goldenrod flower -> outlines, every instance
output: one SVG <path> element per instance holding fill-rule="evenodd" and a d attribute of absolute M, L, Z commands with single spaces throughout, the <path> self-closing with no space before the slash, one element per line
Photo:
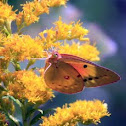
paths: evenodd
<path fill-rule="evenodd" d="M 19 27 L 21 25 L 23 25 L 23 19 L 24 21 L 23 16 L 24 18 L 23 14 L 24 16 L 23 12 L 19 12 L 16 17 L 16 25 Z M 33 20 L 33 22 L 34 22 L 34 21 Z M 23 27 L 24 26 L 22 26 L 22 27 Z"/>
<path fill-rule="evenodd" d="M 68 40 L 75 39 L 79 39 L 80 41 L 84 40 L 82 41 L 89 41 L 89 40 L 88 38 L 84 38 L 86 37 L 84 36 L 88 34 L 88 30 L 84 28 L 81 26 L 83 24 L 79 22 L 81 21 L 76 22 L 78 23 L 72 22 L 71 22 L 68 24 L 67 24 L 63 22 L 62 23 L 62 19 L 63 18 L 59 17 L 59 20 L 54 23 L 55 24 L 55 28 L 54 28 L 57 32 L 56 36 L 58 40 L 62 40 L 66 39 Z"/>
<path fill-rule="evenodd" d="M 30 24 L 35 22 L 39 20 L 39 17 L 38 16 L 44 13 L 50 14 L 49 13 L 49 7 L 59 6 L 64 5 L 66 4 L 67 0 L 35 0 L 31 2 L 27 2 L 26 4 L 23 4 L 23 11 L 18 13 L 16 20 L 17 25 L 19 26 L 22 24 L 20 23 L 25 23 L 26 26 L 30 25 Z"/>
<path fill-rule="evenodd" d="M 77 101 L 74 103 L 69 104 L 69 108 L 67 104 L 62 107 L 63 108 L 58 107 L 55 112 L 54 115 L 50 115 L 49 117 L 42 117 L 43 121 L 43 123 L 39 125 L 41 126 L 76 126 L 77 123 L 80 122 L 83 124 L 89 124 L 93 123 L 95 124 L 100 123 L 100 118 L 104 117 L 105 116 L 110 116 L 110 115 L 107 110 L 107 104 L 100 101 L 99 100 L 89 101 L 83 100 L 85 101 Z"/>
<path fill-rule="evenodd" d="M 0 126 L 8 126 L 7 121 L 5 116 L 6 115 L 0 112 Z"/>
<path fill-rule="evenodd" d="M 22 4 L 22 10 L 18 14 L 14 13 L 17 11 L 12 11 L 13 7 L 7 4 L 8 0 L 2 0 L 2 3 L 0 0 L 0 63 L 0 111 L 1 109 L 0 118 L 0 126 L 7 126 L 6 119 L 4 113 L 5 111 L 8 112 L 9 122 L 12 118 L 12 125 L 15 125 L 14 122 L 18 125 L 18 117 L 16 121 L 15 118 L 15 111 L 21 107 L 22 115 L 18 115 L 22 118 L 22 125 L 31 125 L 35 122 L 37 118 L 33 118 L 34 114 L 38 109 L 35 107 L 43 104 L 54 97 L 53 91 L 45 84 L 44 77 L 44 69 L 39 70 L 40 74 L 39 76 L 32 70 L 27 69 L 35 62 L 34 58 L 41 58 L 46 56 L 45 50 L 46 51 L 53 49 L 58 49 L 59 53 L 66 53 L 71 54 L 93 61 L 99 61 L 99 52 L 95 46 L 90 44 L 89 39 L 85 36 L 88 34 L 88 30 L 86 28 L 82 27 L 82 23 L 79 21 L 75 22 L 71 22 L 67 24 L 63 22 L 61 17 L 59 17 L 59 20 L 54 23 L 54 27 L 45 30 L 39 34 L 36 38 L 32 38 L 28 35 L 21 35 L 21 29 L 34 23 L 39 21 L 40 15 L 45 13 L 49 15 L 50 7 L 62 6 L 66 6 L 67 0 L 34 0 L 31 2 L 26 2 L 26 4 Z M 100 123 L 100 119 L 105 116 L 110 116 L 107 110 L 107 104 L 102 102 L 98 100 L 91 101 L 82 101 L 77 101 L 74 103 L 64 105 L 61 109 L 59 106 L 54 114 L 47 117 L 42 117 L 43 123 L 39 126 L 74 126 L 80 122 L 83 124 L 95 124 Z M 20 66 L 20 62 L 26 59 L 30 60 L 25 70 L 21 70 Z M 16 20 L 17 28 L 16 34 L 12 34 L 11 22 Z M 74 43 L 66 43 L 66 41 L 74 39 L 88 43 Z M 10 72 L 8 68 L 11 61 L 15 69 L 15 72 Z M 2 97 L 7 95 L 12 96 L 12 100 L 6 97 Z M 18 103 L 22 105 L 17 106 Z M 40 116 L 38 114 L 36 117 Z M 25 102 L 28 101 L 28 104 Z"/>
<path fill-rule="evenodd" d="M 47 43 L 51 42 L 53 42 L 51 43 L 56 42 L 57 38 L 56 37 L 56 32 L 52 27 L 51 29 L 45 30 L 44 31 L 39 33 L 39 34 L 41 37 L 41 39 L 42 41 Z"/>
<path fill-rule="evenodd" d="M 68 0 L 50 0 L 50 4 L 49 2 L 50 7 L 60 6 L 63 5 L 65 6 Z"/>
<path fill-rule="evenodd" d="M 53 27 L 50 29 L 45 30 L 42 32 L 38 34 L 41 36 L 40 42 L 41 41 L 42 41 L 44 48 L 45 49 L 47 50 L 51 48 L 52 47 L 59 48 L 63 48 L 63 50 L 67 49 L 65 48 L 64 49 L 65 45 L 61 46 L 62 44 L 62 43 L 58 41 L 60 40 L 66 40 L 79 39 L 81 41 L 89 41 L 89 38 L 87 38 L 84 36 L 88 34 L 88 30 L 84 28 L 81 25 L 83 24 L 79 22 L 81 21 L 76 22 L 78 23 L 72 22 L 71 22 L 68 24 L 67 24 L 63 22 L 62 21 L 61 17 L 59 17 L 59 20 L 54 23 L 55 25 L 55 27 Z M 67 46 L 71 47 L 68 45 L 67 45 Z M 73 48 L 70 49 L 73 50 Z M 68 52 L 69 54 L 69 51 L 67 50 Z M 72 54 L 74 54 L 73 52 Z M 76 46 L 77 48 L 77 45 Z M 95 58 L 96 60 L 96 57 Z"/>
<path fill-rule="evenodd" d="M 67 54 L 75 55 L 85 59 L 87 60 L 94 61 L 99 61 L 100 60 L 99 56 L 99 52 L 100 53 L 94 45 L 90 45 L 90 43 L 88 43 L 82 44 L 73 42 L 70 46 L 68 43 L 64 43 L 64 45 L 60 46 L 59 47 L 59 53 L 66 53 L 67 51 Z"/>
<path fill-rule="evenodd" d="M 59 21 L 57 21 L 53 24 L 55 24 L 55 27 L 53 27 L 50 29 L 45 30 L 39 34 L 41 37 L 40 41 L 42 41 L 44 49 L 48 50 L 49 49 L 52 47 L 58 48 L 60 53 L 66 53 L 78 56 L 86 59 L 92 61 L 98 61 L 100 60 L 99 56 L 99 52 L 95 46 L 90 44 L 89 42 L 84 44 L 82 43 L 77 43 L 73 42 L 72 45 L 69 44 L 65 42 L 57 42 L 60 40 L 66 40 L 79 39 L 81 41 L 89 41 L 89 38 L 85 38 L 85 34 L 86 35 L 88 34 L 88 30 L 82 27 L 82 23 L 79 22 L 79 21 L 76 23 L 72 22 L 69 24 L 63 23 L 61 19 L 61 17 L 59 17 Z"/>
<path fill-rule="evenodd" d="M 12 6 L 11 6 L 7 4 L 3 4 L 0 0 L 0 22 L 8 21 L 12 21 L 15 20 L 16 16 L 16 15 L 15 11 L 12 11 Z"/>
<path fill-rule="evenodd" d="M 29 59 L 37 57 L 42 57 L 43 55 L 43 47 L 39 40 L 37 39 L 39 38 L 32 39 L 34 38 L 32 38 L 28 35 L 19 35 L 15 34 L 12 36 L 8 36 L 8 37 L 4 39 L 3 47 L 0 47 L 0 55 L 5 57 L 4 58 L 4 59 L 9 60 L 23 61 L 25 59 Z"/>
<path fill-rule="evenodd" d="M 83 24 L 79 22 L 81 21 L 76 22 L 78 23 L 72 22 L 71 22 L 68 24 L 67 24 L 63 22 L 62 23 L 62 19 L 63 18 L 59 17 L 59 20 L 54 23 L 55 25 L 54 29 L 53 27 L 50 29 L 45 30 L 39 34 L 42 38 L 42 41 L 47 43 L 48 44 L 50 42 L 54 43 L 55 42 L 59 40 L 66 40 L 79 39 L 81 41 L 89 41 L 89 38 L 85 38 L 85 34 L 86 35 L 88 34 L 88 30 L 84 28 L 81 25 Z"/>
<path fill-rule="evenodd" d="M 9 80 L 9 84 L 7 88 L 8 89 L 8 93 L 16 98 L 21 99 L 28 99 L 29 102 L 35 103 L 37 102 L 44 103 L 53 97 L 54 97 L 52 90 L 47 87 L 44 81 L 43 77 L 40 77 L 36 75 L 33 71 L 17 71 L 15 72 L 11 75 L 9 77 L 11 76 L 11 79 Z"/>
<path fill-rule="evenodd" d="M 48 1 L 43 1 L 40 3 L 39 1 L 35 0 L 36 1 L 28 2 L 25 4 L 23 4 L 23 11 L 21 12 L 19 12 L 18 16 L 17 14 L 16 22 L 18 26 L 22 24 L 23 23 L 25 23 L 26 26 L 30 25 L 30 24 L 35 22 L 39 20 L 39 17 L 37 17 L 41 14 L 45 13 L 49 13 L 49 9 L 47 5 L 48 5 L 47 2 Z"/>
<path fill-rule="evenodd" d="M 4 59 L 5 58 L 0 58 L 0 81 L 1 79 L 2 73 L 3 75 L 5 71 L 6 72 L 7 69 L 9 64 L 9 61 Z"/>
<path fill-rule="evenodd" d="M 3 41 L 6 36 L 2 33 L 0 31 L 0 46 L 1 46 Z"/>
<path fill-rule="evenodd" d="M 7 96 L 7 91 L 6 90 L 0 90 L 0 110 L 3 110 L 3 109 L 10 112 L 11 114 L 13 113 L 15 109 L 13 102 L 8 99 L 5 98 L 2 98 L 3 96 Z M 3 89 L 7 89 L 4 87 L 6 84 L 3 86 L 3 84 L 0 84 L 0 89 L 4 88 Z M 3 77 L 0 78 L 1 81 L 3 79 Z M 5 80 L 5 83 L 6 83 L 6 80 Z M 6 79 L 6 78 L 5 78 Z M 2 112 L 2 111 L 1 112 Z M 1 118 L 0 119 L 1 119 Z M 1 126 L 1 125 L 0 126 Z"/>
<path fill-rule="evenodd" d="M 11 114 L 14 113 L 15 109 L 15 107 L 13 103 L 13 102 L 8 99 L 4 98 L 6 99 L 2 99 L 1 97 L 1 101 L 0 102 L 1 102 L 0 107 L 1 110 L 3 110 L 3 108 L 7 111 L 11 113 Z M 8 94 L 6 92 L 2 92 L 1 95 L 2 96 L 4 96 Z M 1 126 L 1 125 L 0 124 L 0 126 Z"/>

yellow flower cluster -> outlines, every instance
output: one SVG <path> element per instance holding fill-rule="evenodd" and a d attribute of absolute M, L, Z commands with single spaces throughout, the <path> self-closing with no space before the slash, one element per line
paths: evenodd
<path fill-rule="evenodd" d="M 14 96 L 15 98 L 22 99 L 28 99 L 29 102 L 35 103 L 40 102 L 40 103 L 44 103 L 53 97 L 54 97 L 52 90 L 47 87 L 44 81 L 43 77 L 40 77 L 36 75 L 33 71 L 27 71 L 23 70 L 25 71 L 17 71 L 11 74 L 6 75 L 9 77 L 4 77 L 3 80 L 4 83 L 6 80 L 6 78 L 10 78 L 8 80 L 9 82 L 7 83 L 9 83 L 7 87 L 8 91 L 8 94 Z"/>
<path fill-rule="evenodd" d="M 68 0 L 48 0 L 49 4 L 50 7 L 54 7 L 64 5 L 65 6 Z"/>
<path fill-rule="evenodd" d="M 76 22 L 78 23 L 72 22 L 69 23 L 71 24 L 67 24 L 63 22 L 61 17 L 59 17 L 59 20 L 54 23 L 55 25 L 55 27 L 53 27 L 50 29 L 45 30 L 38 34 L 41 36 L 41 40 L 39 41 L 42 41 L 44 49 L 47 50 L 51 48 L 52 47 L 54 47 L 59 50 L 60 53 L 66 53 L 71 54 L 84 58 L 88 60 L 94 61 L 98 61 L 99 59 L 99 52 L 95 46 L 89 44 L 91 43 L 88 42 L 89 40 L 89 38 L 84 37 L 88 34 L 88 30 L 82 27 L 80 21 Z M 82 44 L 73 42 L 71 45 L 65 42 L 58 42 L 61 40 L 71 40 L 74 39 L 79 39 L 81 41 L 86 41 L 89 43 Z"/>
<path fill-rule="evenodd" d="M 93 61 L 98 61 L 99 59 L 98 54 L 99 56 L 99 52 L 95 46 L 91 45 L 89 44 L 91 43 L 80 44 L 73 42 L 72 44 L 68 44 L 65 42 L 60 42 L 60 40 L 68 40 L 77 39 L 81 41 L 89 41 L 89 38 L 84 37 L 88 34 L 88 30 L 82 27 L 82 23 L 79 22 L 81 21 L 75 22 L 71 22 L 67 24 L 63 22 L 61 17 L 59 17 L 59 20 L 54 23 L 55 26 L 50 29 L 45 30 L 39 34 L 41 36 L 34 38 L 32 38 L 28 35 L 10 34 L 4 34 L 0 33 L 0 56 L 4 57 L 0 59 L 0 75 L 1 73 L 0 80 L 2 76 L 3 78 L 4 73 L 7 73 L 9 62 L 11 61 L 15 63 L 14 66 L 17 62 L 18 61 L 22 61 L 26 59 L 45 57 L 45 50 L 49 50 L 53 47 L 59 49 L 59 53 L 63 53 L 68 52 L 66 53 L 71 54 Z M 45 13 L 49 14 L 49 7 L 59 6 L 62 5 L 66 5 L 67 0 L 34 0 L 34 1 L 23 4 L 23 11 L 19 12 L 19 13 L 16 18 L 16 15 L 14 11 L 12 11 L 12 7 L 7 4 L 2 4 L 4 3 L 0 2 L 0 18 L 4 20 L 11 21 L 16 19 L 17 25 L 19 26 L 24 24 L 25 22 L 25 25 L 29 25 L 39 19 L 38 15 Z M 13 73 L 13 76 L 15 76 L 16 80 L 20 80 L 21 83 L 23 83 L 22 85 L 18 82 L 13 83 L 13 81 L 9 81 L 9 85 L 7 85 L 10 92 L 10 94 L 14 95 L 14 92 L 18 98 L 28 98 L 29 100 L 30 101 L 35 102 L 35 99 L 37 96 L 33 97 L 33 93 L 35 96 L 35 91 L 37 95 L 40 95 L 34 89 L 35 85 L 31 83 L 29 87 L 24 80 L 27 79 L 28 83 L 33 82 L 36 84 L 35 82 L 29 79 L 29 81 L 28 78 L 34 79 L 34 75 L 36 78 L 36 82 L 39 81 L 38 85 L 39 89 L 44 90 L 39 87 L 44 83 L 38 76 L 37 76 L 31 72 L 22 71 Z M 25 93 L 21 95 L 21 93 L 19 93 L 23 90 L 23 88 Z M 24 74 L 29 74 L 31 75 L 25 77 Z M 40 101 L 41 96 L 37 97 Z M 21 78 L 17 78 L 17 75 L 21 76 L 19 77 Z M 53 95 L 51 94 L 48 96 L 50 97 Z M 32 94 L 30 94 L 26 92 L 30 92 Z M 5 87 L 7 83 L 6 81 L 5 85 Z M 43 96 L 45 94 L 42 94 L 42 98 Z M 11 31 L 11 26 L 10 29 Z"/>
<path fill-rule="evenodd" d="M 16 15 L 15 11 L 12 11 L 12 6 L 7 5 L 9 4 L 3 4 L 0 0 L 0 24 L 3 23 L 5 22 L 3 21 L 10 21 L 8 22 L 15 20 L 16 19 Z"/>
<path fill-rule="evenodd" d="M 42 57 L 43 55 L 43 47 L 41 43 L 38 39 L 39 38 L 32 39 L 34 38 L 32 38 L 28 35 L 20 35 L 20 36 L 16 34 L 11 35 L 13 36 L 9 36 L 4 38 L 4 42 L 2 42 L 2 47 L 0 47 L 0 56 L 4 56 L 4 59 L 7 60 L 13 60 L 13 59 L 17 61 L 23 61 L 25 59 L 30 59 L 36 57 Z"/>
<path fill-rule="evenodd" d="M 6 36 L 0 32 L 0 46 L 2 46 L 3 41 Z"/>
<path fill-rule="evenodd" d="M 57 36 L 58 40 L 62 40 L 66 39 L 68 40 L 75 39 L 79 39 L 81 41 L 89 41 L 89 40 L 88 38 L 84 38 L 86 34 L 87 35 L 88 34 L 88 30 L 83 27 L 82 26 L 82 22 L 81 24 L 79 20 L 77 23 L 73 22 L 68 23 L 70 24 L 64 24 L 66 23 L 62 22 L 62 18 L 60 17 L 59 16 L 59 21 L 57 21 L 53 24 L 55 24 L 55 30 L 57 31 L 56 38 Z"/>
<path fill-rule="evenodd" d="M 0 126 L 8 126 L 7 122 L 6 121 L 5 115 L 2 113 L 0 113 Z"/>
<path fill-rule="evenodd" d="M 49 117 L 42 117 L 43 121 L 43 123 L 39 125 L 41 126 L 76 126 L 77 123 L 80 122 L 83 124 L 89 124 L 93 123 L 95 124 L 100 123 L 100 118 L 104 117 L 105 116 L 110 116 L 110 115 L 107 110 L 107 104 L 100 101 L 99 100 L 89 101 L 83 100 L 85 101 L 77 101 L 74 103 L 69 104 L 69 108 L 67 104 L 62 108 L 58 107 L 56 110 L 56 114 L 55 112 L 54 115 L 50 115 Z"/>
<path fill-rule="evenodd" d="M 67 54 L 70 54 L 78 56 L 87 60 L 94 61 L 99 61 L 100 60 L 99 55 L 100 53 L 95 46 L 91 45 L 89 44 L 91 43 L 85 43 L 80 45 L 80 43 L 77 43 L 73 42 L 72 45 L 67 44 L 69 43 L 64 43 L 64 45 L 60 46 L 59 47 L 59 53 L 62 53 L 63 54 L 67 52 Z"/>
<path fill-rule="evenodd" d="M 23 4 L 23 11 L 19 12 L 18 16 L 17 14 L 16 22 L 19 27 L 22 23 L 25 23 L 26 26 L 30 25 L 30 24 L 35 22 L 39 20 L 39 17 L 38 16 L 44 13 L 50 14 L 49 13 L 49 7 L 59 6 L 64 5 L 66 4 L 67 0 L 35 0 L 31 2 L 27 2 L 26 4 Z"/>
<path fill-rule="evenodd" d="M 77 23 L 73 22 L 71 22 L 68 24 L 67 24 L 63 22 L 61 17 L 59 17 L 59 20 L 54 23 L 55 27 L 53 29 L 53 27 L 50 29 L 45 30 L 39 34 L 42 38 L 42 41 L 47 42 L 45 43 L 51 42 L 55 42 L 59 40 L 63 40 L 68 39 L 66 40 L 79 39 L 81 41 L 89 41 L 89 38 L 85 38 L 85 34 L 86 35 L 88 34 L 88 30 L 82 27 L 82 22 L 81 24 L 79 20 Z"/>
<path fill-rule="evenodd" d="M 4 58 L 0 58 L 0 78 L 3 73 L 4 75 L 4 71 L 5 73 L 9 64 L 9 61 L 5 60 Z"/>
<path fill-rule="evenodd" d="M 32 70 L 28 70 L 29 66 L 35 63 L 35 58 L 41 58 L 46 56 L 45 50 L 46 51 L 53 49 L 58 49 L 59 53 L 66 53 L 71 54 L 93 61 L 99 61 L 99 52 L 95 46 L 89 43 L 89 38 L 85 37 L 88 33 L 88 31 L 86 28 L 82 27 L 82 23 L 79 21 L 75 22 L 71 22 L 67 24 L 63 22 L 61 17 L 59 17 L 59 20 L 54 23 L 54 27 L 47 29 L 40 33 L 36 38 L 32 38 L 28 35 L 23 35 L 21 30 L 25 27 L 30 25 L 35 22 L 39 20 L 39 16 L 44 13 L 49 14 L 50 8 L 51 7 L 61 6 L 65 6 L 68 0 L 34 0 L 22 5 L 22 11 L 17 14 L 15 12 L 17 11 L 12 11 L 13 7 L 8 5 L 6 0 L 2 0 L 2 3 L 0 0 L 0 90 L 0 111 L 4 112 L 5 109 L 11 116 L 15 111 L 15 107 L 12 101 L 8 100 L 1 97 L 8 95 L 12 96 L 17 99 L 19 99 L 22 104 L 22 109 L 23 113 L 27 113 L 27 110 L 24 109 L 25 107 L 24 101 L 29 101 L 29 105 L 33 104 L 36 106 L 43 104 L 49 100 L 54 97 L 52 89 L 48 88 L 44 81 L 44 69 L 39 70 L 40 74 L 39 76 Z M 55 114 L 48 117 L 42 117 L 43 123 L 39 126 L 74 126 L 80 122 L 83 124 L 88 124 L 93 123 L 95 124 L 100 123 L 100 118 L 106 116 L 110 116 L 107 110 L 107 104 L 104 103 L 98 100 L 91 101 L 87 101 L 77 101 L 74 103 L 67 105 L 67 104 L 62 107 L 63 108 L 57 107 Z M 30 60 L 25 70 L 21 70 L 19 61 L 22 61 L 26 59 Z M 2 113 L 0 113 L 0 125 L 7 126 L 5 115 Z M 17 31 L 14 35 L 12 32 L 11 22 L 15 20 L 16 21 L 17 27 Z M 8 68 L 11 61 L 15 69 L 15 72 L 10 72 Z M 76 39 L 83 42 L 74 43 L 76 42 L 71 43 L 71 41 L 68 42 L 68 40 Z M 23 117 L 24 124 L 29 123 L 29 119 L 31 115 L 27 119 Z"/>
<path fill-rule="evenodd" d="M 13 103 L 13 102 L 6 98 L 5 99 L 1 97 L 6 96 L 7 96 L 7 92 L 6 91 L 2 91 L 0 94 L 0 110 L 4 110 L 3 109 L 9 112 L 10 112 L 10 114 L 14 113 L 15 109 L 15 107 Z M 0 126 L 1 126 L 1 125 L 0 124 Z"/>

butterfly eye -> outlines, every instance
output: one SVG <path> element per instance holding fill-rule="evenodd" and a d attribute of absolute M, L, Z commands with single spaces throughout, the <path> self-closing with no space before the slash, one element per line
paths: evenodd
<path fill-rule="evenodd" d="M 54 57 L 57 58 L 58 56 L 57 52 L 55 55 L 54 53 Z"/>

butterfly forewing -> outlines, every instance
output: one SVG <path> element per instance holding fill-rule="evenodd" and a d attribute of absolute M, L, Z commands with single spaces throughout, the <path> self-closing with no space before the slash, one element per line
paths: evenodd
<path fill-rule="evenodd" d="M 100 86 L 111 83 L 115 82 L 121 79 L 120 78 L 115 72 L 114 72 L 108 69 L 97 65 L 84 59 L 71 55 L 65 54 L 61 54 L 62 58 L 59 60 L 62 61 L 71 65 L 72 66 L 79 72 L 83 79 L 84 85 L 87 87 L 95 87 Z"/>
<path fill-rule="evenodd" d="M 74 67 L 69 64 L 64 62 L 65 61 L 59 61 L 56 63 L 51 64 L 48 68 L 47 66 L 49 65 L 47 63 L 46 68 L 44 76 L 45 81 L 48 86 L 54 90 L 64 93 L 66 93 L 70 94 L 79 92 L 83 90 L 84 86 L 83 79 L 79 73 Z"/>

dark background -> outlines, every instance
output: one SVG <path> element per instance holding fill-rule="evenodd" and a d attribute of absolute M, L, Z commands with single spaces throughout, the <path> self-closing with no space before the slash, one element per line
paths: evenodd
<path fill-rule="evenodd" d="M 47 102 L 43 109 L 61 106 L 66 103 L 70 103 L 75 101 L 78 99 L 82 99 L 91 100 L 96 99 L 105 100 L 105 101 L 108 105 L 108 109 L 112 116 L 101 119 L 101 124 L 98 125 L 101 126 L 125 126 L 126 124 L 126 66 L 125 68 L 126 62 L 126 0 L 70 0 L 68 3 L 67 8 L 62 7 L 60 8 L 51 9 L 51 13 L 48 15 L 45 14 L 41 16 L 40 22 L 38 24 L 34 24 L 26 29 L 25 30 L 24 34 L 29 34 L 34 37 L 35 36 L 44 29 L 46 28 L 50 28 L 52 26 L 52 22 L 56 21 L 60 15 L 62 16 L 64 21 L 68 22 L 72 20 L 78 21 L 76 20 L 80 19 L 82 23 L 83 21 L 84 23 L 84 27 L 89 28 L 91 35 L 88 36 L 90 36 L 92 41 L 98 42 L 97 47 L 98 45 L 98 48 L 101 52 L 101 60 L 99 63 L 103 66 L 107 67 L 117 72 L 121 77 L 121 81 L 118 82 L 113 84 L 101 87 L 95 88 L 86 88 L 83 92 L 72 95 L 68 95 L 55 92 L 56 97 L 51 101 Z M 25 2 L 22 0 L 9 0 L 9 4 L 14 5 L 14 9 L 20 9 L 19 4 Z M 13 31 L 15 31 L 15 25 L 13 24 L 14 28 Z M 104 50 L 104 53 L 101 51 Z"/>

